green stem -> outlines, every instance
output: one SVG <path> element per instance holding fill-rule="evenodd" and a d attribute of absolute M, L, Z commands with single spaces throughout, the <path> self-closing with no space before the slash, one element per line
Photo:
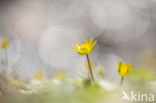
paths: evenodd
<path fill-rule="evenodd" d="M 92 70 L 90 60 L 88 54 L 86 54 L 86 57 L 88 62 L 89 70 L 92 80 L 95 81 Z"/>
<path fill-rule="evenodd" d="M 123 75 L 121 78 L 120 87 L 122 86 L 124 79 Z"/>

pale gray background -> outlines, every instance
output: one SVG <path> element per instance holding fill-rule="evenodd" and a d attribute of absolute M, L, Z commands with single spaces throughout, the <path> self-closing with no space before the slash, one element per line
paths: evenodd
<path fill-rule="evenodd" d="M 156 35 L 156 0 L 0 0 L 0 37 L 8 36 L 11 41 L 11 46 L 8 51 L 9 59 L 9 63 L 11 71 L 15 71 L 23 78 L 31 76 L 37 69 L 42 68 L 46 70 L 49 75 L 57 70 L 63 70 L 73 75 L 77 73 L 84 73 L 83 62 L 85 61 L 85 57 L 77 54 L 71 47 L 73 45 L 86 39 L 88 40 L 92 37 L 99 40 L 93 52 L 90 57 L 97 62 L 98 67 L 105 67 L 105 75 L 107 79 L 117 79 L 118 75 L 117 70 L 117 63 L 121 60 L 132 64 L 137 65 L 138 60 L 138 56 L 142 52 L 149 50 L 155 50 L 156 41 L 155 43 Z M 155 60 L 155 57 L 152 57 L 152 60 Z"/>

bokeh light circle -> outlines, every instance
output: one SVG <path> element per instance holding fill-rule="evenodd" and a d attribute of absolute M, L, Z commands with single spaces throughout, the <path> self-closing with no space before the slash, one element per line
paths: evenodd
<path fill-rule="evenodd" d="M 74 45 L 77 43 L 82 43 L 82 41 L 89 38 L 89 35 L 85 35 L 88 34 L 88 33 L 82 30 L 77 29 L 69 27 L 63 26 L 53 26 L 44 31 L 43 33 L 40 40 L 39 46 L 39 50 L 42 61 L 47 64 L 53 67 L 58 67 L 61 69 L 70 69 L 72 70 L 77 69 L 77 71 L 80 71 L 82 64 L 84 58 L 83 57 L 85 56 L 78 55 L 76 51 L 71 48 L 72 45 L 76 46 Z"/>
<path fill-rule="evenodd" d="M 101 1 L 93 1 L 88 3 L 89 5 L 89 10 L 90 16 L 92 20 L 99 28 L 103 29 L 107 29 L 114 30 L 119 29 L 123 27 L 132 21 L 132 15 L 131 10 L 127 5 L 126 3 L 118 1 L 114 1 L 110 0 L 112 1 L 107 1 L 106 3 Z"/>

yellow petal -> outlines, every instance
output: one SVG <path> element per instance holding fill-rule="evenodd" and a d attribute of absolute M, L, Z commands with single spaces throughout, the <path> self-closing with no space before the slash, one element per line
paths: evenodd
<path fill-rule="evenodd" d="M 130 65 L 129 70 L 129 72 L 133 70 L 134 68 L 135 67 Z"/>
<path fill-rule="evenodd" d="M 118 65 L 118 70 L 122 64 L 122 62 L 119 62 Z"/>
<path fill-rule="evenodd" d="M 84 40 L 84 45 L 87 45 L 88 43 L 88 41 L 86 40 Z"/>
<path fill-rule="evenodd" d="M 73 49 L 77 51 L 78 51 L 80 50 L 76 47 L 72 46 Z"/>
<path fill-rule="evenodd" d="M 80 45 L 79 43 L 75 45 L 79 48 L 81 47 L 81 44 Z"/>
<path fill-rule="evenodd" d="M 94 44 L 93 43 L 93 38 L 91 38 L 89 42 L 90 45 Z"/>
<path fill-rule="evenodd" d="M 93 48 L 97 42 L 97 41 L 96 39 L 92 46 Z"/>

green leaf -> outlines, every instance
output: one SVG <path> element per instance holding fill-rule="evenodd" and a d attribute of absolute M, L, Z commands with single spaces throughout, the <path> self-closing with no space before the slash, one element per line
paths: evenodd
<path fill-rule="evenodd" d="M 156 80 L 156 75 L 152 73 L 152 72 L 147 69 L 146 69 L 138 68 L 140 69 L 136 69 L 131 73 L 130 74 L 130 79 L 137 82 L 142 82 L 147 81 Z"/>

